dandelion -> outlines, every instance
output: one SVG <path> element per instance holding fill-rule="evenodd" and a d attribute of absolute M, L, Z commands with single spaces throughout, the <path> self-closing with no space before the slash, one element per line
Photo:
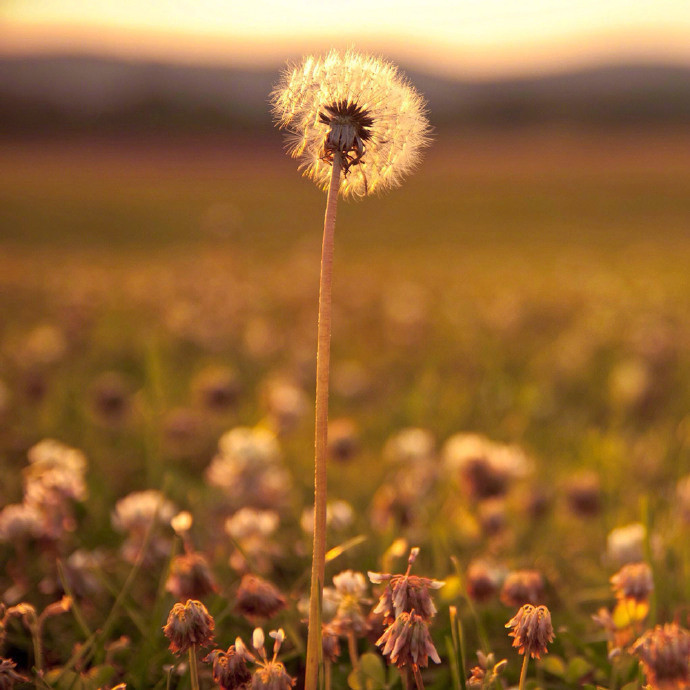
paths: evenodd
<path fill-rule="evenodd" d="M 548 653 L 547 646 L 554 638 L 550 612 L 546 606 L 535 607 L 530 604 L 526 604 L 519 609 L 517 613 L 504 627 L 512 629 L 509 635 L 514 638 L 513 645 L 524 657 L 520 679 L 519 689 L 523 690 L 525 686 L 526 675 L 529 658 L 540 658 L 542 654 Z"/>
<path fill-rule="evenodd" d="M 278 124 L 288 132 L 289 154 L 299 160 L 304 173 L 324 189 L 328 189 L 332 164 L 342 164 L 346 174 L 340 186 L 342 196 L 362 196 L 383 189 L 399 186 L 405 176 L 413 170 L 419 162 L 421 149 L 428 145 L 429 126 L 426 118 L 424 100 L 409 84 L 394 65 L 378 58 L 347 51 L 343 56 L 335 50 L 322 57 L 309 56 L 298 66 L 292 66 L 286 70 L 272 95 L 273 110 Z"/>
<path fill-rule="evenodd" d="M 274 115 L 278 125 L 288 132 L 289 154 L 298 160 L 303 171 L 328 193 L 323 236 L 317 338 L 315 453 L 315 522 L 306 671 L 306 690 L 315 690 L 318 682 L 321 641 L 320 597 L 324 586 L 326 522 L 326 470 L 330 352 L 332 275 L 334 231 L 338 196 L 362 196 L 399 185 L 419 161 L 420 151 L 428 142 L 428 127 L 424 101 L 389 62 L 349 51 L 342 55 L 335 50 L 322 57 L 307 57 L 301 64 L 287 69 L 271 96 Z"/>
<path fill-rule="evenodd" d="M 630 651 L 639 658 L 651 690 L 688 690 L 690 686 L 690 633 L 675 623 L 659 625 L 652 630 L 648 631 L 633 644 Z"/>

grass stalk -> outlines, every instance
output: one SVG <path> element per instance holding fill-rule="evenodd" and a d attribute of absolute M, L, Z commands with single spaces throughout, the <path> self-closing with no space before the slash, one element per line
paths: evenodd
<path fill-rule="evenodd" d="M 199 690 L 200 687 L 199 682 L 198 672 L 197 651 L 197 645 L 193 644 L 189 650 L 190 674 L 192 690 Z"/>
<path fill-rule="evenodd" d="M 315 489 L 314 528 L 309 617 L 305 679 L 305 690 L 317 690 L 322 662 L 321 602 L 325 572 L 327 483 L 326 462 L 331 326 L 331 307 L 334 233 L 342 163 L 340 155 L 334 155 L 324 223 L 319 294 L 317 349 L 315 419 Z"/>
<path fill-rule="evenodd" d="M 529 653 L 525 653 L 523 659 L 522 667 L 520 676 L 519 685 L 519 690 L 525 690 L 529 657 Z"/>

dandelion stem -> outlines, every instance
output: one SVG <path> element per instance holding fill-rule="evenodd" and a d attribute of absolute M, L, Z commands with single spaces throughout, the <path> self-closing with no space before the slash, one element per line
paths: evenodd
<path fill-rule="evenodd" d="M 193 644 L 189 649 L 190 673 L 191 680 L 192 690 L 199 690 L 198 666 L 197 659 L 197 645 Z"/>
<path fill-rule="evenodd" d="M 326 461 L 330 354 L 332 273 L 335 222 L 342 161 L 340 155 L 334 155 L 325 216 L 321 265 L 318 319 L 315 421 L 315 490 L 314 531 L 307 652 L 305 683 L 305 690 L 317 690 L 322 653 L 321 603 L 325 569 L 326 515 L 327 482 Z"/>
<path fill-rule="evenodd" d="M 523 658 L 522 670 L 521 671 L 519 683 L 519 690 L 525 690 L 525 686 L 527 675 L 527 671 L 529 659 L 529 654 L 526 653 Z"/>

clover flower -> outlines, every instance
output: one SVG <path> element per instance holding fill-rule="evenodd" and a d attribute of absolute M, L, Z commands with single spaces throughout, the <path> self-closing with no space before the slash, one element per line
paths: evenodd
<path fill-rule="evenodd" d="M 437 664 L 441 662 L 428 630 L 428 623 L 413 610 L 409 613 L 403 611 L 386 630 L 376 643 L 382 650 L 383 655 L 389 657 L 390 661 L 399 668 L 406 666 L 426 667 L 430 658 Z"/>
<path fill-rule="evenodd" d="M 654 584 L 652 572 L 650 567 L 647 563 L 642 562 L 638 563 L 629 563 L 625 565 L 614 575 L 610 579 L 611 584 L 617 599 L 622 600 L 630 600 L 638 603 L 643 602 L 647 602 L 651 593 L 654 589 Z"/>
<path fill-rule="evenodd" d="M 212 663 L 212 671 L 214 682 L 217 683 L 221 690 L 245 690 L 250 688 L 252 676 L 247 666 L 245 654 L 234 645 L 231 645 L 225 652 L 219 649 L 213 650 L 210 654 L 205 657 L 204 661 Z"/>
<path fill-rule="evenodd" d="M 373 610 L 374 613 L 382 613 L 385 621 L 399 617 L 402 612 L 410 613 L 413 609 L 426 621 L 430 621 L 437 612 L 430 594 L 430 590 L 436 590 L 444 586 L 446 582 L 420 576 L 410 575 L 411 567 L 419 552 L 419 548 L 415 546 L 411 551 L 408 561 L 408 567 L 405 574 L 395 574 L 368 572 L 369 579 L 376 584 L 387 583 L 386 588 L 381 596 L 377 605 Z"/>
<path fill-rule="evenodd" d="M 630 650 L 641 662 L 651 690 L 688 690 L 690 686 L 690 633 L 675 623 L 657 626 L 640 637 L 632 646 Z"/>
<path fill-rule="evenodd" d="M 169 650 L 177 655 L 181 655 L 196 646 L 209 646 L 213 639 L 215 623 L 203 603 L 195 600 L 188 600 L 185 604 L 177 603 L 172 607 L 166 624 L 163 628 L 164 634 L 170 641 Z"/>
<path fill-rule="evenodd" d="M 515 616 L 506 624 L 506 628 L 512 628 L 509 636 L 513 637 L 513 647 L 518 648 L 519 653 L 539 659 L 542 654 L 548 653 L 547 646 L 554 638 L 550 612 L 546 606 L 535 607 L 530 604 L 526 604 L 520 608 Z"/>
<path fill-rule="evenodd" d="M 301 169 L 323 189 L 328 188 L 334 154 L 341 154 L 345 174 L 339 190 L 343 196 L 362 196 L 400 185 L 404 177 L 415 168 L 420 158 L 420 150 L 428 144 L 429 127 L 422 98 L 392 64 L 379 58 L 348 51 L 342 54 L 334 50 L 322 57 L 308 56 L 301 64 L 288 66 L 271 96 L 275 120 L 288 134 L 288 153 L 299 161 Z"/>
<path fill-rule="evenodd" d="M 361 605 L 366 602 L 366 581 L 362 573 L 346 570 L 333 577 L 333 582 L 338 602 L 338 606 L 335 616 L 331 622 L 332 630 L 342 635 L 352 634 L 356 636 L 362 636 L 366 633 L 367 623 Z"/>

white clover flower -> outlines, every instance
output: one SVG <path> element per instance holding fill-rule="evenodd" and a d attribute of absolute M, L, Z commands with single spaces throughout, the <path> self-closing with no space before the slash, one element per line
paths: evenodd
<path fill-rule="evenodd" d="M 288 132 L 288 150 L 291 156 L 299 160 L 301 169 L 323 189 L 328 189 L 334 153 L 340 153 L 345 174 L 339 187 L 342 196 L 361 196 L 400 185 L 403 179 L 419 162 L 421 149 L 428 144 L 429 125 L 426 117 L 424 100 L 392 64 L 379 58 L 348 51 L 342 55 L 335 50 L 322 57 L 308 56 L 301 64 L 288 67 L 271 96 L 274 115 L 278 124 Z"/>

